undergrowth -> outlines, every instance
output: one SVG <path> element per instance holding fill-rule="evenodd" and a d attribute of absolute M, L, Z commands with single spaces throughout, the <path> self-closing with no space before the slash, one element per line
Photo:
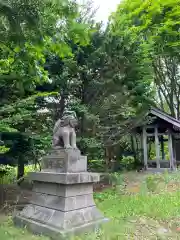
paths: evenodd
<path fill-rule="evenodd" d="M 17 176 L 17 167 L 13 167 L 8 165 L 0 165 L 0 184 L 11 184 L 15 182 L 16 182 Z M 35 165 L 31 164 L 33 165 L 26 165 L 24 170 L 25 176 L 30 172 L 32 172 L 36 170 L 39 171 L 39 168 L 36 168 Z"/>

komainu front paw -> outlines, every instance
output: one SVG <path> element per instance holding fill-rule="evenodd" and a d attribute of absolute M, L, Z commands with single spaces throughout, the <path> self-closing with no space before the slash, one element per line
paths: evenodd
<path fill-rule="evenodd" d="M 76 145 L 73 145 L 72 148 L 74 149 L 78 149 Z"/>
<path fill-rule="evenodd" d="M 69 149 L 73 147 L 70 145 L 65 145 L 64 147 L 65 149 Z"/>

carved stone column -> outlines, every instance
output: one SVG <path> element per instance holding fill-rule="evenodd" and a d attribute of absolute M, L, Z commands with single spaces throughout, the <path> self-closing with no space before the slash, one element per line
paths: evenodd
<path fill-rule="evenodd" d="M 15 215 L 14 220 L 15 225 L 22 227 L 26 227 L 35 234 L 41 234 L 49 236 L 53 239 L 61 239 L 58 237 L 65 237 L 66 240 L 68 235 L 80 233 L 89 229 L 96 229 L 101 222 L 108 221 L 96 207 L 93 197 L 93 182 L 99 182 L 99 175 L 96 173 L 91 173 L 87 172 L 87 159 L 85 156 L 81 156 L 80 151 L 71 149 L 67 150 L 63 149 L 55 149 L 57 150 L 52 150 L 48 156 L 44 158 L 41 172 L 33 172 L 29 174 L 29 176 L 33 182 L 33 192 L 31 201 L 23 210 Z"/>

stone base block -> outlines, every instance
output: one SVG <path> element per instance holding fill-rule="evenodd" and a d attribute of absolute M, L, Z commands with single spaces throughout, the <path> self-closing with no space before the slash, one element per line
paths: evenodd
<path fill-rule="evenodd" d="M 79 196 L 64 197 L 46 194 L 44 193 L 39 193 L 33 192 L 32 194 L 32 198 L 30 202 L 32 204 L 44 207 L 62 211 L 70 211 L 74 210 L 88 207 L 95 206 L 94 200 L 93 198 L 93 194 L 77 195 Z"/>
<path fill-rule="evenodd" d="M 98 182 L 100 177 L 99 174 L 95 173 L 84 172 L 76 173 L 66 173 L 48 172 L 32 172 L 28 174 L 30 175 L 29 176 L 32 181 L 44 182 L 51 183 L 68 184 L 66 185 L 73 184 L 78 184 L 89 183 Z"/>
<path fill-rule="evenodd" d="M 33 184 L 33 192 L 42 193 L 42 194 L 44 193 L 50 195 L 66 197 L 78 196 L 82 195 L 93 194 L 93 187 L 92 183 L 80 184 L 63 185 L 56 183 L 50 183 L 34 181 Z"/>
<path fill-rule="evenodd" d="M 55 228 L 67 230 L 77 226 L 96 221 L 103 218 L 101 213 L 95 206 L 78 209 L 71 211 L 62 211 L 46 207 L 36 205 L 32 204 L 28 204 L 19 214 L 19 216 L 39 222 Z"/>
<path fill-rule="evenodd" d="M 59 240 L 58 236 L 64 236 L 73 234 L 82 233 L 87 230 L 93 230 L 98 227 L 100 223 L 104 222 L 106 220 L 98 209 L 94 206 L 76 210 L 72 211 L 65 212 L 36 205 L 28 204 L 22 211 L 15 215 L 13 219 L 16 226 L 22 227 L 26 227 L 32 232 L 36 234 L 41 234 L 49 236 L 53 239 L 57 239 Z"/>
<path fill-rule="evenodd" d="M 84 223 L 83 225 L 74 227 L 71 229 L 65 230 L 54 227 L 35 221 L 34 220 L 25 218 L 17 214 L 13 219 L 14 223 L 17 227 L 25 228 L 31 232 L 38 235 L 42 235 L 42 234 L 49 237 L 54 240 L 56 240 L 65 239 L 63 240 L 72 239 L 72 238 L 74 235 L 85 234 L 91 231 L 92 232 L 93 232 L 97 231 L 102 224 L 108 221 L 108 219 L 106 218 L 100 219 L 96 221 L 88 223 Z"/>
<path fill-rule="evenodd" d="M 42 171 L 29 173 L 29 177 L 33 182 L 33 189 L 32 198 L 29 204 L 21 211 L 14 216 L 14 224 L 21 227 L 27 227 L 32 233 L 46 235 L 52 239 L 59 240 L 63 237 L 67 238 L 69 236 L 80 233 L 84 233 L 88 230 L 98 229 L 99 224 L 107 220 L 103 216 L 100 211 L 96 208 L 93 197 L 93 183 L 99 181 L 100 175 L 96 173 L 91 173 L 87 172 L 87 158 L 81 155 L 79 150 L 71 149 L 52 149 L 49 155 L 43 159 L 42 167 Z"/>
<path fill-rule="evenodd" d="M 45 172 L 60 172 L 58 173 L 64 172 L 68 172 L 72 173 L 79 172 L 86 172 L 87 170 L 87 157 L 85 156 L 81 156 L 80 151 L 75 149 L 52 149 L 50 153 L 46 156 L 43 158 L 42 165 L 42 171 Z"/>

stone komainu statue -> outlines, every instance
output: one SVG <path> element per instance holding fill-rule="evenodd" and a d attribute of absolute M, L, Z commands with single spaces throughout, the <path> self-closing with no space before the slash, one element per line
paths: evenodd
<path fill-rule="evenodd" d="M 76 138 L 75 127 L 77 124 L 78 123 L 76 113 L 72 111 L 65 111 L 63 114 L 62 118 L 57 121 L 54 126 L 53 133 L 53 144 L 52 142 L 53 147 L 57 147 L 72 148 L 77 149 L 76 142 Z"/>

